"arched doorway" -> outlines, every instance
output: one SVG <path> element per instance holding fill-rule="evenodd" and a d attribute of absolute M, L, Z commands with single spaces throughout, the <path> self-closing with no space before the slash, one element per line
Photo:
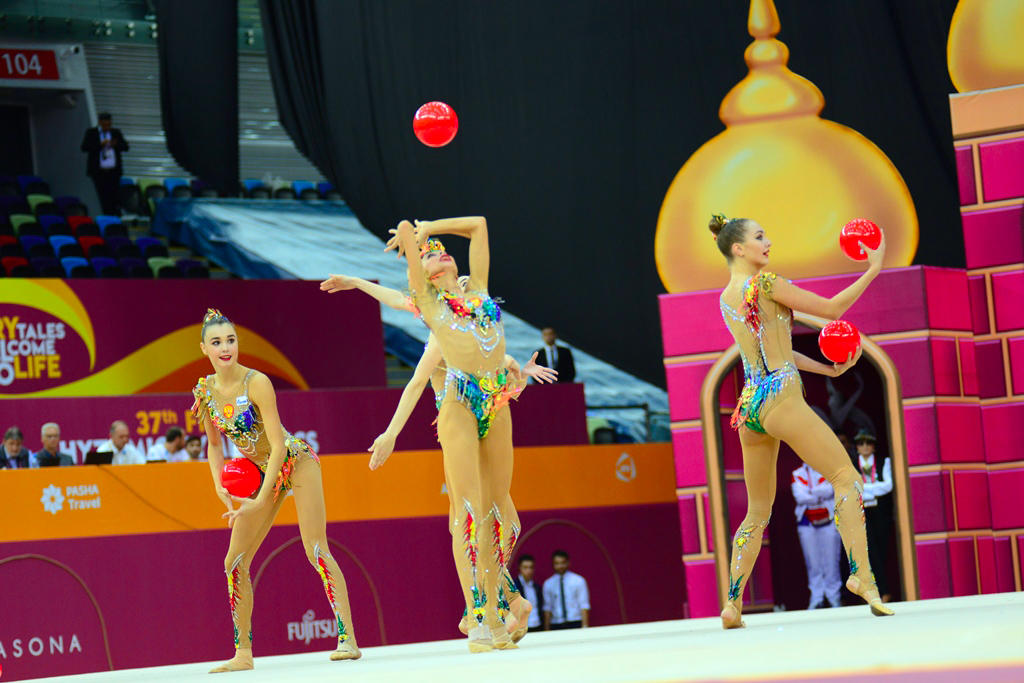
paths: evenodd
<path fill-rule="evenodd" d="M 903 600 L 917 600 L 919 594 L 913 536 L 913 524 L 909 494 L 909 482 L 900 379 L 894 363 L 878 345 L 864 335 L 862 363 L 866 359 L 880 375 L 884 400 L 885 431 L 890 450 L 894 482 L 893 493 L 896 545 Z M 723 384 L 739 361 L 739 347 L 734 344 L 725 350 L 708 372 L 702 385 L 700 398 L 701 422 L 705 448 L 711 521 L 715 551 L 715 564 L 720 607 L 724 604 L 728 587 L 728 555 L 731 544 L 731 530 L 738 522 L 729 519 L 723 463 L 724 445 L 720 414 L 719 396 Z M 817 332 L 829 321 L 796 311 L 795 323 Z"/>

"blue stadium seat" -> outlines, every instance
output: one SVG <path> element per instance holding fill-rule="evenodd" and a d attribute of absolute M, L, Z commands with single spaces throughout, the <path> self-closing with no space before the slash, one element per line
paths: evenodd
<path fill-rule="evenodd" d="M 50 278 L 63 278 L 67 275 L 60 263 L 56 258 L 47 257 L 31 258 L 30 262 L 39 277 Z"/>
<path fill-rule="evenodd" d="M 116 260 L 108 257 L 92 257 L 91 264 L 98 277 L 122 277 L 123 273 Z"/>
<path fill-rule="evenodd" d="M 92 277 L 95 273 L 88 260 L 83 257 L 65 257 L 60 259 L 68 278 L 77 277 Z"/>
<path fill-rule="evenodd" d="M 167 257 L 168 253 L 165 245 L 157 239 L 150 237 L 141 237 L 136 240 L 135 244 L 141 251 L 144 258 L 148 259 L 154 257 Z"/>
<path fill-rule="evenodd" d="M 260 187 L 264 187 L 263 181 L 259 179 L 243 179 L 243 185 L 247 193 L 251 192 L 254 189 Z"/>
<path fill-rule="evenodd" d="M 122 176 L 120 180 L 120 185 L 135 185 L 136 183 L 134 178 L 126 176 Z"/>
<path fill-rule="evenodd" d="M 21 190 L 24 195 L 35 194 L 50 194 L 49 185 L 40 177 L 32 175 L 19 175 L 18 180 Z"/>
<path fill-rule="evenodd" d="M 153 273 L 146 263 L 141 258 L 129 257 L 119 259 L 120 267 L 126 277 L 133 278 L 140 278 L 153 279 Z"/>
<path fill-rule="evenodd" d="M 21 244 L 28 258 L 52 256 L 53 250 L 45 237 L 38 235 L 29 235 L 23 234 L 19 236 Z"/>
<path fill-rule="evenodd" d="M 293 181 L 292 186 L 296 196 L 301 196 L 303 190 L 310 189 L 316 189 L 313 183 L 309 181 Z"/>
<path fill-rule="evenodd" d="M 127 236 L 127 230 L 119 217 L 106 215 L 100 215 L 95 218 L 96 225 L 98 225 L 102 236 L 106 238 L 114 236 Z"/>
<path fill-rule="evenodd" d="M 175 187 L 182 186 L 189 187 L 189 181 L 185 179 L 181 178 L 165 178 L 163 182 L 168 194 L 171 194 Z"/>
<path fill-rule="evenodd" d="M 78 242 L 73 237 L 62 235 L 54 235 L 49 238 L 52 247 L 58 258 L 71 257 L 80 257 L 84 256 L 82 249 Z"/>
<path fill-rule="evenodd" d="M 40 215 L 37 220 L 45 231 L 47 235 L 51 236 L 56 235 L 71 235 L 71 228 L 61 216 L 53 215 Z"/>

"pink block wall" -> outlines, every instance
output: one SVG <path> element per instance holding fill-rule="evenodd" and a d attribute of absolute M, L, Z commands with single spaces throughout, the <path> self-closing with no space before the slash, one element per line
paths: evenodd
<path fill-rule="evenodd" d="M 981 594 L 998 593 L 998 577 L 997 573 L 994 538 L 988 537 L 984 537 L 978 536 L 977 541 L 978 567 L 980 590 Z"/>
<path fill-rule="evenodd" d="M 934 337 L 929 340 L 929 345 L 932 362 L 932 369 L 934 374 L 935 394 L 941 396 L 960 396 L 960 388 L 959 363 L 957 353 L 957 341 L 949 337 Z"/>
<path fill-rule="evenodd" d="M 703 444 L 703 432 L 700 427 L 673 430 L 672 437 L 676 474 L 676 486 L 680 488 L 695 486 L 703 486 L 707 483 L 705 454 Z"/>
<path fill-rule="evenodd" d="M 967 269 L 977 269 L 1024 262 L 1024 235 L 1021 228 L 1024 205 L 1004 207 L 962 213 Z"/>
<path fill-rule="evenodd" d="M 984 439 L 987 461 L 991 463 L 1004 462 L 1022 459 L 1022 449 L 1020 433 L 1021 425 L 1024 425 L 1024 402 L 984 406 L 982 410 L 982 418 L 984 430 Z"/>
<path fill-rule="evenodd" d="M 978 576 L 975 561 L 974 538 L 954 538 L 948 540 L 948 547 L 952 596 L 974 595 L 978 593 Z"/>
<path fill-rule="evenodd" d="M 1024 271 L 1014 271 L 1016 272 L 994 273 L 992 278 L 993 299 L 997 331 L 1004 331 L 1024 329 Z"/>
<path fill-rule="evenodd" d="M 959 195 L 961 205 L 969 205 L 977 203 L 977 194 L 975 184 L 974 167 L 972 151 L 970 145 L 965 147 L 959 147 L 955 149 L 955 155 L 957 170 Z"/>
<path fill-rule="evenodd" d="M 950 487 L 948 483 L 948 474 L 941 472 L 912 472 L 909 477 L 910 485 L 910 493 L 913 509 L 914 532 L 919 534 L 944 531 L 953 527 L 952 509 L 953 505 Z"/>
<path fill-rule="evenodd" d="M 686 592 L 689 608 L 689 617 L 696 618 L 718 616 L 719 612 L 718 593 L 714 559 L 684 562 L 686 581 Z"/>
<path fill-rule="evenodd" d="M 720 290 L 671 295 L 664 295 L 659 298 L 659 305 L 661 314 L 664 355 L 668 357 L 722 350 L 734 343 L 723 322 L 719 305 Z"/>
<path fill-rule="evenodd" d="M 1009 357 L 1011 372 L 1011 384 L 1014 395 L 1024 394 L 1024 335 L 1017 337 L 1012 337 L 1007 340 Z"/>
<path fill-rule="evenodd" d="M 960 364 L 960 370 L 963 383 L 963 395 L 968 396 L 977 396 L 979 389 L 975 351 L 975 342 L 971 339 L 960 338 L 957 342 L 959 346 Z"/>
<path fill-rule="evenodd" d="M 924 599 L 947 597 L 951 595 L 951 581 L 948 542 L 944 539 L 919 541 L 915 544 L 916 548 L 920 596 Z"/>
<path fill-rule="evenodd" d="M 995 592 L 1007 592 L 1015 590 L 1015 581 L 1013 569 L 1012 542 L 1012 538 L 1008 536 L 994 538 L 994 549 L 997 587 Z"/>
<path fill-rule="evenodd" d="M 700 418 L 700 389 L 709 369 L 714 363 L 709 361 L 670 365 L 666 369 L 667 386 L 669 395 L 669 402 L 670 420 L 675 421 L 691 420 Z"/>
<path fill-rule="evenodd" d="M 979 275 L 968 277 L 968 287 L 972 319 L 972 332 L 977 335 L 990 333 L 988 315 L 988 306 L 985 279 L 985 275 Z"/>
<path fill-rule="evenodd" d="M 963 462 L 984 462 L 984 449 L 982 433 L 980 406 L 968 404 L 938 404 L 936 409 L 939 434 L 940 460 L 948 463 Z"/>
<path fill-rule="evenodd" d="M 939 462 L 939 447 L 936 411 L 935 405 L 928 404 L 911 406 L 904 408 L 904 424 L 909 466 L 918 465 L 933 464 Z"/>
<path fill-rule="evenodd" d="M 969 292 L 966 273 L 960 269 L 928 267 L 923 270 L 925 293 L 928 316 L 928 327 L 934 329 L 968 331 L 972 328 L 972 323 Z"/>
<path fill-rule="evenodd" d="M 1020 197 L 1024 196 L 1024 138 L 1003 140 L 979 144 L 978 149 L 985 201 L 996 201 Z"/>
<path fill-rule="evenodd" d="M 1024 467 L 1007 470 L 995 470 L 988 473 L 988 487 L 990 491 L 992 525 L 992 529 L 1011 529 L 1024 527 L 1024 506 L 1020 500 L 1024 492 Z"/>
<path fill-rule="evenodd" d="M 975 342 L 975 353 L 979 393 L 979 398 L 987 398 L 1002 397 L 1006 395 L 1006 389 L 1004 376 L 1002 343 L 999 339 Z"/>
<path fill-rule="evenodd" d="M 984 529 L 991 528 L 991 518 L 989 500 L 989 473 L 985 471 L 955 471 L 953 475 L 955 492 L 954 501 L 957 514 L 956 518 L 959 530 Z"/>
<path fill-rule="evenodd" d="M 683 495 L 678 497 L 679 516 L 682 539 L 682 548 L 683 554 L 695 554 L 700 552 L 698 521 L 695 495 Z"/>
<path fill-rule="evenodd" d="M 928 340 L 923 338 L 879 342 L 879 345 L 891 358 L 899 371 L 904 398 L 935 395 L 935 378 L 933 373 L 932 356 Z"/>

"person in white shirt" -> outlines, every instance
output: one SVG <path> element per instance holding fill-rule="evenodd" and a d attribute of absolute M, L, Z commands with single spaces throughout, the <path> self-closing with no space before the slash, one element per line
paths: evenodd
<path fill-rule="evenodd" d="M 795 510 L 798 534 L 805 561 L 810 595 L 808 609 L 816 609 L 824 606 L 826 597 L 830 606 L 839 607 L 841 603 L 841 592 L 842 582 L 840 572 L 841 538 L 833 523 L 834 513 L 834 491 L 830 483 L 819 473 L 805 463 L 793 471 L 791 485 L 792 493 L 797 504 Z"/>
<path fill-rule="evenodd" d="M 888 457 L 878 458 L 875 453 L 876 439 L 874 435 L 862 429 L 855 436 L 854 441 L 857 451 L 855 462 L 864 480 L 864 491 L 863 496 L 870 563 L 875 575 L 882 601 L 887 602 L 892 599 L 888 578 L 887 566 L 888 562 L 888 549 L 893 522 L 891 495 L 893 484 L 891 462 Z"/>
<path fill-rule="evenodd" d="M 184 450 L 185 442 L 185 432 L 179 427 L 173 426 L 168 429 L 162 442 L 154 443 L 147 455 L 147 462 L 157 462 L 161 461 L 170 462 L 183 462 L 189 460 L 188 453 Z"/>
<path fill-rule="evenodd" d="M 588 627 L 590 606 L 588 587 L 583 577 L 569 570 L 570 560 L 568 553 L 563 550 L 556 550 L 552 556 L 554 575 L 545 581 L 543 588 L 544 630 L 556 630 Z"/>
<path fill-rule="evenodd" d="M 514 580 L 516 586 L 520 593 L 533 607 L 528 618 L 527 624 L 529 632 L 542 630 L 543 624 L 540 614 L 543 610 L 543 592 L 540 585 L 535 581 L 535 561 L 532 555 L 524 554 L 518 559 L 518 573 Z"/>
<path fill-rule="evenodd" d="M 128 425 L 123 421 L 117 420 L 110 426 L 110 439 L 97 448 L 98 452 L 104 453 L 109 452 L 113 453 L 112 465 L 142 464 L 146 462 L 145 456 L 134 447 L 130 442 Z"/>
<path fill-rule="evenodd" d="M 186 438 L 185 445 L 186 461 L 195 461 L 202 460 L 202 442 L 200 436 L 191 435 Z"/>

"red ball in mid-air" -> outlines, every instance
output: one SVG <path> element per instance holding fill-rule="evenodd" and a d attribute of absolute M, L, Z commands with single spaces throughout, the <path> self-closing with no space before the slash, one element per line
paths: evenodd
<path fill-rule="evenodd" d="M 840 231 L 840 246 L 844 253 L 853 260 L 866 261 L 867 255 L 860 246 L 860 242 L 872 250 L 877 249 L 881 242 L 882 237 L 880 228 L 873 222 L 867 219 L 856 219 L 849 221 Z"/>
<path fill-rule="evenodd" d="M 850 354 L 856 355 L 861 345 L 859 331 L 852 323 L 842 320 L 838 320 L 827 323 L 822 329 L 819 336 L 819 347 L 824 356 L 834 363 L 844 363 L 850 358 Z"/>
<path fill-rule="evenodd" d="M 441 147 L 450 143 L 454 138 L 458 129 L 458 118 L 453 108 L 444 102 L 432 101 L 423 105 L 416 111 L 413 121 L 413 131 L 417 138 L 425 145 L 431 147 Z"/>
<path fill-rule="evenodd" d="M 247 498 L 257 491 L 261 482 L 261 473 L 257 466 L 245 457 L 228 460 L 223 466 L 221 478 L 222 486 L 233 496 L 241 498 Z"/>

